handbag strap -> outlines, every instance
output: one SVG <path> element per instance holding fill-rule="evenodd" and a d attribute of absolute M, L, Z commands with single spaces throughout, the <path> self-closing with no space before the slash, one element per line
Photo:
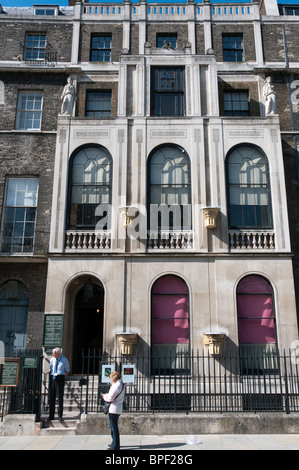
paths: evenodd
<path fill-rule="evenodd" d="M 121 390 L 114 399 L 115 400 L 117 399 L 115 398 L 119 398 L 118 397 L 122 392 L 125 386 L 125 385 L 124 383 Z"/>

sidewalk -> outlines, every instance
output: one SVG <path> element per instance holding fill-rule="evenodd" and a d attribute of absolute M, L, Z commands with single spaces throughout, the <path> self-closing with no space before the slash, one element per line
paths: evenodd
<path fill-rule="evenodd" d="M 185 442 L 191 436 L 181 435 L 163 435 L 159 436 L 151 435 L 144 436 L 136 435 L 127 435 L 121 436 L 121 450 L 127 452 L 113 453 L 108 455 L 133 455 L 139 451 L 146 451 L 153 454 L 160 451 L 168 451 L 177 454 L 182 451 L 185 455 L 186 451 L 193 452 L 200 450 L 299 450 L 299 434 L 277 435 L 279 434 L 267 435 L 199 435 L 195 436 L 201 443 L 193 445 L 189 445 Z M 77 435 L 73 436 L 0 436 L 0 450 L 106 450 L 108 445 L 111 441 L 110 436 L 94 435 Z"/>

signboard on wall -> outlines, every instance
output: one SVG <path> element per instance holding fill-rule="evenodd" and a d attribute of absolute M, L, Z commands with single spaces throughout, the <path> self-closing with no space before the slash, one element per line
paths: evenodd
<path fill-rule="evenodd" d="M 18 358 L 5 358 L 4 364 L 0 364 L 0 387 L 17 387 L 18 385 L 19 380 L 20 364 L 20 359 Z"/>
<path fill-rule="evenodd" d="M 64 319 L 64 314 L 45 314 L 44 329 L 43 346 L 46 348 L 53 348 L 62 346 L 63 325 Z"/>

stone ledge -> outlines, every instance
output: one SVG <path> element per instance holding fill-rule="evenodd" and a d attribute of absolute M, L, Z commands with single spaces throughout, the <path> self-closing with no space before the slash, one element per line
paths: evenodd
<path fill-rule="evenodd" d="M 183 434 L 295 434 L 299 434 L 299 414 L 267 413 L 261 413 L 257 414 L 251 413 L 232 413 L 220 414 L 216 413 L 176 414 L 131 414 L 123 413 L 119 421 L 119 425 L 120 433 L 124 435 L 160 435 Z M 108 417 L 102 414 L 90 413 L 92 414 L 82 415 L 81 420 L 77 426 L 77 435 L 86 435 L 93 434 L 97 435 L 110 434 L 109 423 Z"/>

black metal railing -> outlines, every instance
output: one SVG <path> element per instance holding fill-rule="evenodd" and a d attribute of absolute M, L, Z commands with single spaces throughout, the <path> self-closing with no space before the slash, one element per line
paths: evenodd
<path fill-rule="evenodd" d="M 35 414 L 38 420 L 40 418 L 41 404 L 42 369 L 43 359 L 42 350 L 35 350 L 25 350 L 16 352 L 13 357 L 20 359 L 20 363 L 19 378 L 17 386 L 8 386 L 0 387 L 0 422 L 3 421 L 4 416 L 8 414 Z M 32 360 L 31 365 L 28 359 Z"/>
<path fill-rule="evenodd" d="M 108 353 L 101 355 L 94 351 L 88 351 L 82 358 L 81 397 L 82 413 L 101 412 L 102 408 L 101 393 L 106 393 L 110 385 L 104 382 L 103 374 L 110 366 L 122 374 L 125 369 L 132 373 L 134 367 L 134 377 L 129 375 L 133 382 L 127 384 L 124 412 L 145 413 L 168 412 L 166 413 L 179 412 L 189 413 L 196 412 L 255 412 L 299 412 L 299 382 L 298 365 L 299 359 L 290 352 L 281 354 L 253 354 L 249 357 L 236 354 L 228 354 L 216 356 L 191 352 L 188 357 L 170 356 L 155 358 L 146 355 L 126 356 L 118 356 Z M 156 366 L 160 363 L 161 367 Z"/>

